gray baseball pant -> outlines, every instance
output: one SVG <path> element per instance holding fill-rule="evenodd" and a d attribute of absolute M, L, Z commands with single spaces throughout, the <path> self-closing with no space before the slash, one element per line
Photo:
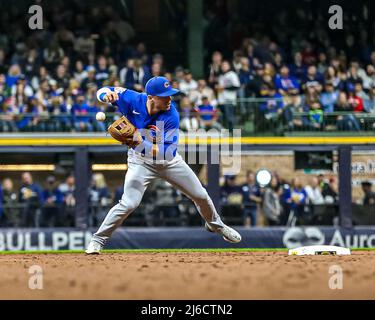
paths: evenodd
<path fill-rule="evenodd" d="M 126 174 L 124 186 L 124 192 L 121 199 L 118 204 L 111 208 L 98 230 L 93 236 L 92 240 L 104 245 L 115 229 L 122 225 L 123 221 L 139 206 L 147 186 L 156 178 L 160 178 L 164 179 L 191 199 L 195 204 L 200 214 L 213 230 L 225 226 L 217 212 L 212 201 L 207 192 L 193 171 L 186 163 L 178 153 L 172 161 L 165 161 L 160 164 L 145 160 L 139 156 L 134 154 L 128 156 L 128 170 Z"/>

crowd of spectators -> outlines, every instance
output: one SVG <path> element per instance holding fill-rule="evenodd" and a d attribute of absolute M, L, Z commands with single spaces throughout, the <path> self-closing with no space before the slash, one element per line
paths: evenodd
<path fill-rule="evenodd" d="M 331 45 L 330 39 L 324 31 L 319 29 L 320 40 L 303 38 L 290 49 L 282 41 L 272 40 L 267 34 L 260 32 L 243 32 L 233 51 L 213 51 L 207 64 L 205 76 L 196 79 L 184 66 L 168 66 L 162 53 L 150 53 L 143 41 L 133 41 L 136 34 L 133 25 L 108 5 L 102 13 L 95 5 L 91 10 L 74 14 L 70 13 L 61 18 L 56 11 L 46 23 L 43 30 L 27 33 L 16 27 L 0 33 L 0 131 L 6 132 L 25 131 L 105 131 L 106 124 L 95 121 L 95 114 L 105 107 L 96 100 L 95 93 L 100 86 L 120 86 L 143 92 L 146 81 L 153 76 L 164 75 L 170 80 L 173 87 L 181 89 L 181 94 L 175 98 L 181 117 L 181 129 L 186 130 L 202 128 L 235 128 L 239 118 L 246 119 L 250 113 L 255 114 L 256 125 L 259 130 L 277 130 L 281 125 L 284 130 L 346 130 L 355 131 L 372 128 L 373 120 L 362 119 L 361 115 L 366 113 L 375 115 L 375 48 L 369 35 L 364 28 L 359 41 L 351 32 L 347 34 L 342 49 Z M 254 105 L 241 104 L 241 108 L 236 108 L 238 98 L 261 98 L 260 102 Z M 4 17 L 3 26 L 9 19 Z M 110 107 L 107 112 L 115 112 Z"/>
<path fill-rule="evenodd" d="M 288 181 L 279 176 L 277 172 L 273 173 L 272 180 L 268 186 L 262 187 L 256 182 L 254 173 L 248 170 L 246 183 L 242 185 L 236 184 L 236 176 L 232 175 L 225 176 L 225 180 L 224 184 L 221 188 L 221 200 L 223 215 L 233 214 L 233 210 L 237 210 L 237 215 L 243 215 L 243 224 L 246 226 L 254 226 L 259 225 L 258 217 L 262 216 L 264 225 L 286 225 L 293 226 L 297 224 L 327 224 L 331 225 L 338 222 L 338 182 L 335 176 L 326 177 L 322 174 L 315 176 L 311 176 L 308 184 L 303 184 L 300 178 L 296 177 Z M 359 206 L 371 206 L 375 204 L 375 194 L 372 190 L 372 182 L 363 180 L 362 185 L 363 197 L 356 202 Z"/>
<path fill-rule="evenodd" d="M 236 182 L 236 176 L 230 175 L 224 176 L 224 181 L 220 190 L 221 213 L 224 219 L 229 219 L 234 224 L 248 226 L 270 225 L 323 224 L 331 225 L 338 222 L 338 185 L 336 177 L 320 175 L 311 177 L 308 184 L 303 184 L 299 178 L 294 178 L 290 181 L 283 179 L 275 172 L 269 185 L 264 187 L 257 183 L 253 172 L 249 171 L 246 175 L 246 181 L 242 186 Z M 24 172 L 21 176 L 21 183 L 16 190 L 12 179 L 6 178 L 0 184 L 0 227 L 73 227 L 75 223 L 75 182 L 73 174 L 60 181 L 53 175 L 48 176 L 43 183 L 35 182 L 30 172 Z M 188 198 L 165 181 L 159 180 L 151 184 L 143 199 L 141 207 L 130 217 L 135 219 L 133 225 L 162 226 L 178 226 L 201 225 L 202 221 L 194 205 Z M 121 199 L 123 192 L 123 187 L 118 187 L 113 190 L 107 185 L 105 177 L 102 173 L 93 173 L 88 192 L 88 200 L 89 208 L 87 219 L 87 226 L 98 226 L 104 219 L 109 209 Z M 363 197 L 357 201 L 357 205 L 369 207 L 375 205 L 375 194 L 370 181 L 362 181 Z"/>
<path fill-rule="evenodd" d="M 42 185 L 34 181 L 32 174 L 28 171 L 21 174 L 21 183 L 19 189 L 15 189 L 13 180 L 9 178 L 5 178 L 0 185 L 0 225 L 4 227 L 32 227 L 73 226 L 75 221 L 74 215 L 75 199 L 74 195 L 75 185 L 75 180 L 73 175 L 69 175 L 63 182 L 58 182 L 53 175 L 47 177 L 45 182 Z"/>

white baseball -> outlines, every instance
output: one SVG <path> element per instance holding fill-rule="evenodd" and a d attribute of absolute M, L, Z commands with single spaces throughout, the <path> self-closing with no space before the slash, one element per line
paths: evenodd
<path fill-rule="evenodd" d="M 96 120 L 99 121 L 104 121 L 106 118 L 106 116 L 104 112 L 100 112 L 96 113 Z"/>

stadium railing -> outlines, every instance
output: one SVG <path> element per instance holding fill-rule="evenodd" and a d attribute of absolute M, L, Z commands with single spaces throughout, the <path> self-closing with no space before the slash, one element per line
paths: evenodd
<path fill-rule="evenodd" d="M 279 136 L 302 135 L 330 135 L 334 134 L 347 135 L 364 135 L 373 134 L 375 127 L 375 114 L 368 113 L 338 112 L 324 113 L 321 117 L 308 112 L 302 112 L 294 111 L 292 106 L 284 106 L 281 113 L 273 112 L 264 112 L 264 107 L 269 101 L 280 102 L 282 99 L 248 98 L 239 98 L 235 107 L 235 113 L 234 128 L 242 128 L 242 136 Z M 101 132 L 105 131 L 107 127 L 118 115 L 114 113 L 106 113 L 107 118 L 104 122 L 100 123 L 95 120 L 95 113 L 91 113 L 84 115 L 60 114 L 56 115 L 46 112 L 39 114 L 5 114 L 0 112 L 0 132 L 88 132 Z M 218 121 L 224 128 L 228 127 L 227 120 L 219 105 L 217 114 L 218 116 Z M 186 117 L 197 118 L 199 114 L 195 111 L 189 112 L 180 112 L 181 119 Z M 80 127 L 79 122 L 87 123 L 89 125 Z M 209 112 L 204 112 L 199 115 L 213 115 Z"/>
<path fill-rule="evenodd" d="M 66 207 L 62 205 L 37 205 L 31 206 L 25 203 L 14 202 L 10 204 L 4 204 L 1 211 L 0 220 L 0 227 L 74 227 L 74 207 Z M 173 205 L 169 204 L 161 206 L 155 205 L 148 201 L 142 204 L 136 210 L 126 221 L 126 226 L 197 226 L 202 225 L 202 221 L 194 205 L 190 201 L 182 200 Z M 330 226 L 339 224 L 338 204 L 322 204 L 320 205 L 306 205 L 305 209 L 302 215 L 296 217 L 295 221 L 296 225 L 325 225 Z M 352 203 L 353 217 L 353 223 L 356 225 L 375 225 L 375 206 L 371 205 L 363 205 Z M 237 205 L 223 204 L 221 207 L 221 216 L 226 223 L 233 225 L 242 225 L 244 221 L 242 205 Z M 87 215 L 87 227 L 98 227 L 113 204 L 103 205 L 95 203 L 90 203 Z M 291 210 L 282 214 L 279 225 L 289 225 L 294 216 L 293 211 Z M 27 213 L 29 217 L 27 225 L 24 220 Z M 262 216 L 262 211 L 258 209 L 258 215 Z"/>

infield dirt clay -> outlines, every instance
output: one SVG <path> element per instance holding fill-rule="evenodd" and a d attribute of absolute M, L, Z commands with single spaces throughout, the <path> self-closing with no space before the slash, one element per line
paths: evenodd
<path fill-rule="evenodd" d="M 14 254 L 0 255 L 0 299 L 7 299 L 375 299 L 375 251 L 355 251 L 349 256 L 289 256 L 284 252 L 193 252 L 169 253 L 165 252 L 153 253 L 105 253 L 95 256 L 74 253 L 56 254 Z M 34 265 L 39 265 L 43 271 L 43 290 L 29 290 L 29 268 Z M 342 289 L 330 289 L 329 284 L 330 278 L 336 275 L 328 272 L 336 269 L 338 265 L 342 270 Z"/>

